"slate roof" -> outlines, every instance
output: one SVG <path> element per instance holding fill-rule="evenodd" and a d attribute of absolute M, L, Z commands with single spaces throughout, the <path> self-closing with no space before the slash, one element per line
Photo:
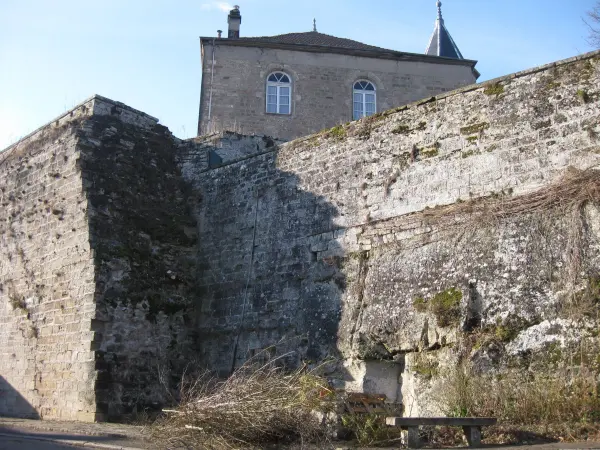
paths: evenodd
<path fill-rule="evenodd" d="M 394 50 L 385 49 L 380 47 L 369 45 L 356 41 L 321 33 L 314 31 L 309 32 L 291 33 L 272 36 L 254 37 L 242 37 L 237 40 L 241 41 L 245 41 L 293 45 L 303 45 L 320 46 L 332 48 L 339 48 L 355 50 L 382 51 L 388 52 Z"/>
<path fill-rule="evenodd" d="M 355 55 L 386 59 L 431 62 L 447 64 L 462 64 L 471 66 L 476 77 L 480 76 L 474 67 L 477 61 L 464 59 L 444 25 L 441 16 L 441 2 L 437 1 L 439 13 L 435 31 L 428 48 L 425 54 L 418 54 L 394 50 L 366 44 L 353 40 L 334 36 L 318 32 L 314 30 L 309 32 L 301 32 L 282 34 L 273 36 L 241 37 L 233 39 L 226 39 L 211 37 L 200 37 L 202 43 L 218 40 L 220 45 L 246 46 L 251 47 L 258 46 L 315 52 L 323 52 Z M 436 60 L 435 57 L 453 58 L 455 62 Z"/>
<path fill-rule="evenodd" d="M 425 54 L 432 56 L 438 56 L 459 59 L 464 59 L 461 53 L 450 34 L 444 23 L 441 10 L 442 3 L 438 0 L 437 4 L 438 10 L 438 16 L 436 22 L 434 31 L 427 48 Z"/>

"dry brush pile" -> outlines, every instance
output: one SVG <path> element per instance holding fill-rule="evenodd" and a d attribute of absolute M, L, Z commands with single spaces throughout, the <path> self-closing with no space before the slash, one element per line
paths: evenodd
<path fill-rule="evenodd" d="M 315 411 L 325 412 L 333 406 L 333 393 L 329 388 L 326 380 L 317 374 L 316 370 L 299 369 L 291 372 L 277 366 L 277 359 L 261 365 L 254 358 L 235 371 L 227 380 L 219 381 L 206 374 L 183 383 L 182 396 L 178 409 L 170 410 L 152 426 L 152 434 L 168 448 L 239 449 L 263 448 L 268 445 L 288 443 L 292 441 L 309 442 L 323 442 L 326 438 L 326 427 Z"/>

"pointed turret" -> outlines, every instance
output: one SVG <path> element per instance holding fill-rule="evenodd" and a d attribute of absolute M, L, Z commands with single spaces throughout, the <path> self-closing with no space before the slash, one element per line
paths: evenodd
<path fill-rule="evenodd" d="M 461 53 L 452 38 L 444 23 L 441 9 L 442 3 L 438 0 L 437 2 L 438 14 L 433 34 L 425 53 L 428 55 L 445 57 L 457 59 L 464 59 Z"/>

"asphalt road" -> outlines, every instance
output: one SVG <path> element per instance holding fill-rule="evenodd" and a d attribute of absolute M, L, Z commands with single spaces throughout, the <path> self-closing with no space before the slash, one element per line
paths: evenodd
<path fill-rule="evenodd" d="M 89 436 L 55 433 L 28 432 L 27 430 L 0 430 L 0 450 L 62 450 L 87 449 L 95 448 L 115 450 L 120 449 L 134 450 L 140 447 L 133 447 L 126 442 L 106 436 Z"/>
<path fill-rule="evenodd" d="M 116 440 L 108 436 L 86 436 L 71 434 L 29 432 L 25 430 L 4 430 L 0 431 L 0 450 L 62 450 L 91 449 L 91 448 L 116 450 L 120 449 L 131 450 L 150 448 L 145 444 L 134 447 L 129 446 L 132 442 Z M 600 449 L 600 443 L 559 443 L 518 446 L 506 446 L 498 447 L 484 444 L 483 448 L 489 450 L 544 450 L 567 449 Z M 44 439 L 55 439 L 73 441 L 68 443 L 48 441 Z M 333 449 L 346 450 L 351 450 L 349 447 L 339 446 L 334 446 Z M 381 448 L 376 450 L 387 450 Z"/>
<path fill-rule="evenodd" d="M 36 440 L 28 440 L 17 437 L 11 438 L 4 436 L 0 436 L 0 450 L 67 450 L 82 449 L 86 447 L 68 445 L 68 446 Z"/>

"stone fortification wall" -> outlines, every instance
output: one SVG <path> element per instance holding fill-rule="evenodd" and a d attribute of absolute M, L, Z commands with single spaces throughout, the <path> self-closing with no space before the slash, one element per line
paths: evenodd
<path fill-rule="evenodd" d="M 353 117 L 353 84 L 362 78 L 371 81 L 377 88 L 377 111 L 382 111 L 429 96 L 474 83 L 476 79 L 473 72 L 471 61 L 462 61 L 418 55 L 408 55 L 402 60 L 397 60 L 354 55 L 239 46 L 216 40 L 213 53 L 213 44 L 205 41 L 203 45 L 203 66 L 202 89 L 198 134 L 202 135 L 222 130 L 233 130 L 246 134 L 264 134 L 288 140 L 307 135 L 332 126 L 351 121 Z M 291 115 L 266 114 L 266 83 L 268 75 L 274 71 L 283 71 L 290 76 L 292 82 Z"/>
<path fill-rule="evenodd" d="M 528 352 L 525 336 L 550 329 L 549 322 L 568 319 L 565 293 L 583 289 L 597 266 L 597 234 L 595 226 L 578 226 L 580 240 L 573 241 L 571 213 L 554 208 L 553 200 L 536 209 L 541 193 L 554 193 L 562 200 L 583 188 L 591 172 L 578 172 L 598 166 L 599 68 L 597 52 L 446 94 L 280 146 L 274 150 L 192 175 L 203 204 L 199 211 L 199 269 L 202 298 L 199 326 L 204 362 L 225 372 L 266 346 L 280 342 L 280 350 L 296 350 L 296 362 L 339 356 L 346 362 L 340 370 L 342 381 L 353 388 L 386 392 L 390 398 L 404 399 L 412 414 L 427 413 L 423 405 L 432 382 L 420 377 L 418 358 L 431 358 L 435 363 L 456 360 L 461 333 L 498 326 L 511 330 L 500 344 L 500 356 Z M 593 223 L 595 208 L 586 202 L 582 212 L 577 223 Z M 481 348 L 468 356 L 494 365 L 499 363 Z M 475 205 L 485 203 L 490 214 L 473 214 Z M 575 267 L 569 255 L 574 247 L 581 257 Z M 501 204 L 508 205 L 505 214 L 498 212 Z M 448 308 L 440 318 L 440 303 Z M 562 179 L 561 187 L 548 188 Z"/>
<path fill-rule="evenodd" d="M 195 294 L 195 224 L 191 216 L 193 195 L 189 195 L 175 160 L 178 141 L 153 117 L 97 95 L 0 154 L 0 235 L 0 415 L 86 420 L 111 419 L 161 406 L 169 395 L 168 388 L 179 381 L 184 366 L 194 360 L 188 350 L 194 346 L 192 300 Z"/>
<path fill-rule="evenodd" d="M 91 112 L 94 103 L 89 101 L 0 153 L 0 318 L 0 415 L 86 420 L 94 420 L 96 411 L 94 389 L 95 376 L 94 357 L 90 344 L 93 335 L 90 324 L 95 312 L 94 295 L 94 271 L 86 217 L 87 201 L 82 185 L 77 144 L 77 132 L 82 122 Z"/>
<path fill-rule="evenodd" d="M 223 131 L 212 134 L 193 138 L 179 144 L 178 157 L 179 164 L 186 172 L 186 179 L 196 183 L 199 174 L 207 170 L 227 165 L 250 158 L 262 153 L 273 151 L 274 146 L 285 142 L 266 136 L 250 136 L 228 131 Z"/>
<path fill-rule="evenodd" d="M 193 299 L 196 295 L 195 270 L 197 229 L 190 213 L 195 205 L 195 200 L 183 182 L 175 159 L 179 141 L 155 119 L 118 103 L 104 100 L 83 127 L 79 142 L 83 180 L 89 202 L 88 218 L 91 247 L 94 252 L 96 314 L 92 325 L 95 332 L 93 344 L 97 369 L 96 398 L 98 408 L 109 420 L 158 408 L 171 399 L 169 389 L 179 382 L 186 365 L 193 363 L 194 325 Z"/>

